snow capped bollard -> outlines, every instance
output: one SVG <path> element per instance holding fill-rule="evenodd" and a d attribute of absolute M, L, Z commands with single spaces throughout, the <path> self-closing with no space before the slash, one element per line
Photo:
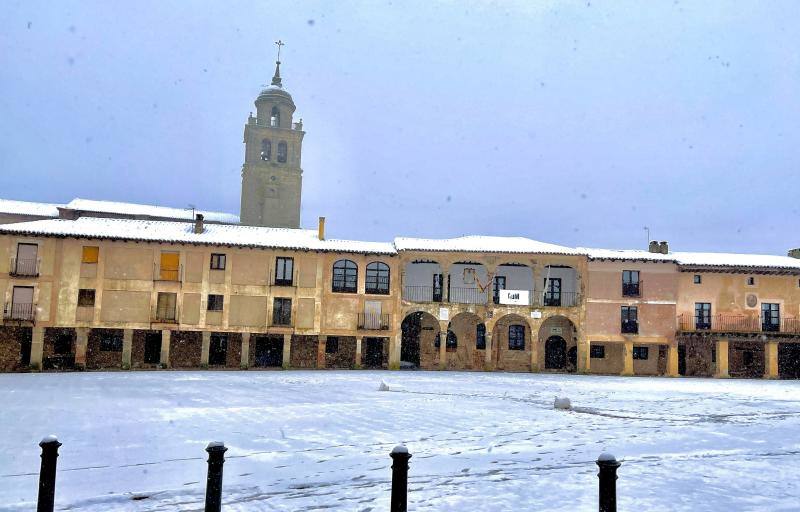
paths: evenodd
<path fill-rule="evenodd" d="M 556 397 L 554 401 L 554 409 L 569 410 L 571 409 L 571 402 L 569 398 L 565 397 Z"/>
<path fill-rule="evenodd" d="M 392 483 L 390 512 L 407 512 L 407 507 L 408 471 L 409 467 L 408 461 L 412 457 L 407 448 L 403 445 L 396 445 L 390 454 L 393 461 L 392 467 Z"/>
<path fill-rule="evenodd" d="M 205 512 L 221 512 L 221 506 L 222 480 L 223 474 L 224 454 L 227 450 L 223 442 L 210 442 L 205 450 L 209 453 L 208 460 L 207 486 L 206 491 Z"/>
<path fill-rule="evenodd" d="M 50 435 L 43 438 L 39 444 L 42 450 L 37 507 L 37 512 L 52 512 L 54 508 L 55 486 L 58 449 L 62 444 L 57 439 L 55 435 Z"/>
<path fill-rule="evenodd" d="M 606 452 L 601 454 L 598 458 L 596 463 L 599 468 L 598 476 L 599 478 L 599 512 L 617 512 L 616 499 L 616 490 L 617 470 L 621 465 L 612 454 Z"/>

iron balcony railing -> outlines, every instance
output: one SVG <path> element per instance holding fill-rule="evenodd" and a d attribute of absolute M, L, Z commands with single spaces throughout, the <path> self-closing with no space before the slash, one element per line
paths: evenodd
<path fill-rule="evenodd" d="M 3 316 L 4 320 L 22 321 L 35 322 L 35 304 L 29 303 L 6 303 Z"/>
<path fill-rule="evenodd" d="M 564 292 L 542 291 L 538 291 L 536 294 L 536 302 L 535 306 L 548 307 L 574 307 L 578 305 L 579 299 L 579 294 L 576 292 Z"/>
<path fill-rule="evenodd" d="M 622 297 L 642 297 L 642 291 L 643 283 L 644 282 L 640 281 L 635 283 L 622 283 Z"/>
<path fill-rule="evenodd" d="M 451 287 L 449 290 L 449 296 L 448 298 L 450 303 L 467 304 L 486 304 L 488 300 L 488 295 L 487 290 L 482 290 L 476 287 Z"/>
<path fill-rule="evenodd" d="M 630 321 L 622 321 L 621 326 L 621 334 L 638 334 L 639 330 L 638 321 L 628 320 Z"/>
<path fill-rule="evenodd" d="M 678 316 L 679 330 L 689 332 L 693 331 L 753 333 L 758 332 L 773 332 L 795 334 L 800 334 L 800 318 L 780 317 L 777 322 L 767 321 L 762 317 L 751 315 L 728 314 L 706 315 L 693 315 L 685 314 Z"/>
<path fill-rule="evenodd" d="M 358 329 L 363 330 L 390 330 L 390 314 L 372 313 L 358 313 Z"/>
<path fill-rule="evenodd" d="M 39 259 L 24 259 L 12 258 L 11 261 L 9 275 L 16 277 L 37 277 L 39 274 Z"/>
<path fill-rule="evenodd" d="M 499 305 L 499 295 L 488 289 L 482 290 L 476 287 L 450 287 L 449 296 L 439 287 L 419 285 L 404 285 L 402 299 L 408 302 L 445 302 L 465 304 L 487 304 L 491 298 L 493 303 Z M 528 306 L 535 307 L 576 307 L 579 303 L 580 297 L 578 292 L 558 292 L 537 290 L 530 293 Z"/>
<path fill-rule="evenodd" d="M 432 286 L 416 285 L 407 285 L 403 287 L 403 300 L 410 302 L 442 302 L 443 296 L 441 288 Z"/>

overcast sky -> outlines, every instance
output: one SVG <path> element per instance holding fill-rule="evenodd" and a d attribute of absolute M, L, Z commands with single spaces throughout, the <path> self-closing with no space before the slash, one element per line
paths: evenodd
<path fill-rule="evenodd" d="M 389 240 L 395 236 L 447 237 L 468 234 L 517 235 L 573 246 L 645 248 L 648 225 L 654 238 L 670 240 L 672 249 L 783 253 L 800 244 L 800 2 L 695 1 L 469 2 L 164 2 L 3 2 L 0 18 L 0 198 L 61 202 L 78 197 L 239 211 L 243 126 L 262 85 L 270 82 L 275 60 L 273 40 L 284 40 L 282 75 L 304 121 L 302 226 L 315 228 L 317 215 L 327 215 L 330 237 Z"/>

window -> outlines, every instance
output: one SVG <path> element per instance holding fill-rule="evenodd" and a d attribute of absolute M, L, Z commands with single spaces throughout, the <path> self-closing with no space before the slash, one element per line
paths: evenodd
<path fill-rule="evenodd" d="M 333 276 L 332 291 L 342 293 L 355 293 L 357 290 L 357 265 L 353 262 L 349 260 L 339 260 L 333 264 Z"/>
<path fill-rule="evenodd" d="M 525 350 L 525 327 L 522 325 L 510 325 L 509 327 L 508 336 L 509 350 Z"/>
<path fill-rule="evenodd" d="M 225 270 L 226 266 L 226 254 L 212 253 L 210 263 L 210 269 L 215 270 Z"/>
<path fill-rule="evenodd" d="M 747 350 L 742 352 L 742 362 L 744 366 L 751 366 L 753 363 L 754 359 L 754 355 L 752 351 Z"/>
<path fill-rule="evenodd" d="M 749 278 L 748 276 L 746 282 L 748 286 L 754 286 L 755 284 L 755 277 L 750 276 Z"/>
<path fill-rule="evenodd" d="M 328 354 L 334 354 L 338 352 L 339 348 L 339 341 L 338 337 L 329 336 L 326 340 L 325 347 L 325 352 Z"/>
<path fill-rule="evenodd" d="M 702 276 L 700 275 L 694 275 L 693 280 L 694 284 L 701 284 L 702 282 Z"/>
<path fill-rule="evenodd" d="M 506 276 L 495 276 L 493 280 L 493 302 L 496 304 L 500 304 L 500 291 L 506 289 Z"/>
<path fill-rule="evenodd" d="M 762 303 L 762 331 L 769 332 L 776 332 L 780 330 L 780 304 L 774 303 Z"/>
<path fill-rule="evenodd" d="M 590 345 L 590 358 L 597 359 L 604 359 L 605 355 L 605 345 Z"/>
<path fill-rule="evenodd" d="M 275 278 L 275 286 L 292 286 L 293 282 L 293 258 L 289 257 L 276 257 Z"/>
<path fill-rule="evenodd" d="M 645 346 L 633 346 L 633 360 L 647 360 L 649 356 L 649 347 Z"/>
<path fill-rule="evenodd" d="M 446 340 L 446 351 L 453 351 L 457 350 L 458 340 L 457 342 L 457 337 L 454 332 L 448 329 Z"/>
<path fill-rule="evenodd" d="M 556 307 L 561 306 L 561 278 L 545 278 L 544 306 L 554 306 Z"/>
<path fill-rule="evenodd" d="M 172 322 L 176 320 L 176 293 L 159 292 L 157 299 L 156 320 L 163 322 Z"/>
<path fill-rule="evenodd" d="M 160 266 L 159 279 L 165 281 L 178 281 L 180 274 L 180 253 L 174 252 L 162 252 L 160 256 Z"/>
<path fill-rule="evenodd" d="M 366 293 L 371 294 L 389 294 L 390 276 L 390 269 L 388 265 L 382 262 L 372 262 L 366 266 Z"/>
<path fill-rule="evenodd" d="M 278 143 L 277 158 L 278 163 L 287 163 L 287 156 L 288 152 L 287 147 L 287 143 L 282 141 Z"/>
<path fill-rule="evenodd" d="M 110 333 L 102 333 L 100 340 L 100 351 L 107 352 L 121 352 L 123 349 L 123 337 L 121 333 L 115 332 Z"/>
<path fill-rule="evenodd" d="M 38 276 L 38 244 L 19 243 L 17 246 L 17 255 L 16 260 L 12 263 L 13 273 L 19 276 Z"/>
<path fill-rule="evenodd" d="M 78 307 L 94 307 L 95 303 L 95 289 L 79 289 L 78 298 Z"/>
<path fill-rule="evenodd" d="M 209 366 L 223 366 L 226 364 L 227 360 L 228 336 L 224 334 L 220 334 L 212 333 L 210 337 L 209 352 L 209 358 L 208 362 Z"/>
<path fill-rule="evenodd" d="M 638 334 L 638 308 L 635 306 L 621 306 L 621 332 L 624 334 Z"/>
<path fill-rule="evenodd" d="M 209 311 L 222 311 L 224 307 L 224 296 L 216 294 L 208 294 L 207 309 Z"/>
<path fill-rule="evenodd" d="M 268 139 L 263 139 L 261 143 L 261 150 L 260 157 L 262 161 L 270 161 L 271 157 L 271 141 Z"/>
<path fill-rule="evenodd" d="M 695 328 L 698 330 L 711 330 L 711 303 L 695 303 Z"/>
<path fill-rule="evenodd" d="M 99 247 L 95 246 L 84 246 L 82 249 L 82 263 L 93 264 L 98 263 L 99 257 Z"/>
<path fill-rule="evenodd" d="M 435 302 L 442 302 L 443 298 L 443 274 L 437 273 L 433 273 L 432 290 L 432 300 Z"/>
<path fill-rule="evenodd" d="M 628 297 L 636 297 L 640 295 L 640 279 L 639 271 L 624 270 L 622 276 L 622 295 Z"/>
<path fill-rule="evenodd" d="M 291 314 L 292 300 L 289 298 L 274 298 L 273 307 L 273 325 L 278 326 L 291 326 Z"/>
<path fill-rule="evenodd" d="M 280 113 L 279 109 L 275 106 L 274 105 L 271 111 L 270 122 L 270 126 L 273 127 L 279 127 L 280 125 Z"/>
<path fill-rule="evenodd" d="M 485 324 L 481 323 L 476 326 L 476 349 L 481 350 L 486 350 L 486 329 Z"/>

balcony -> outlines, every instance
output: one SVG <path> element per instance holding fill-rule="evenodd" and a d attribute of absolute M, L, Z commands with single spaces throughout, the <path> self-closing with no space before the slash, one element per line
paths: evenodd
<path fill-rule="evenodd" d="M 152 316 L 152 323 L 177 323 L 178 314 L 175 308 L 157 308 L 154 312 Z"/>
<path fill-rule="evenodd" d="M 622 297 L 629 297 L 636 298 L 642 296 L 642 288 L 643 284 L 642 281 L 634 283 L 622 283 Z"/>
<path fill-rule="evenodd" d="M 390 330 L 390 314 L 370 313 L 358 313 L 358 330 Z"/>
<path fill-rule="evenodd" d="M 566 292 L 538 291 L 536 294 L 536 302 L 535 306 L 548 307 L 574 307 L 578 305 L 579 300 L 579 296 L 577 292 Z"/>
<path fill-rule="evenodd" d="M 39 273 L 39 259 L 22 259 L 12 258 L 10 266 L 9 275 L 13 277 L 38 277 Z"/>
<path fill-rule="evenodd" d="M 623 321 L 621 324 L 621 334 L 638 334 L 639 332 L 638 325 L 638 321 Z"/>
<path fill-rule="evenodd" d="M 450 303 L 467 304 L 486 304 L 488 300 L 488 295 L 487 290 L 482 290 L 476 287 L 451 287 L 449 290 L 449 296 L 448 298 Z"/>
<path fill-rule="evenodd" d="M 722 314 L 708 316 L 678 315 L 679 330 L 683 332 L 741 333 L 752 333 L 769 332 L 789 334 L 800 334 L 800 318 L 780 317 L 777 322 L 765 322 L 764 318 L 752 315 Z"/>
<path fill-rule="evenodd" d="M 29 303 L 6 303 L 4 310 L 3 319 L 6 321 L 12 321 L 35 322 L 35 311 L 36 307 L 35 304 Z"/>
<path fill-rule="evenodd" d="M 440 287 L 426 286 L 407 286 L 409 285 L 403 287 L 403 300 L 410 302 L 442 302 L 443 298 L 442 290 Z"/>

